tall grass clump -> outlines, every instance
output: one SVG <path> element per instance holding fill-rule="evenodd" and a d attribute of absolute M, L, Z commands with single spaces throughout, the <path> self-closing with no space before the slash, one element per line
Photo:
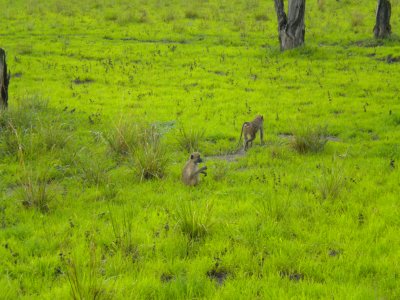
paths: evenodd
<path fill-rule="evenodd" d="M 313 128 L 308 126 L 307 127 L 303 127 L 295 131 L 291 143 L 291 147 L 299 153 L 303 154 L 310 152 L 315 153 L 323 151 L 324 147 L 327 142 L 327 127 L 318 126 Z"/>
<path fill-rule="evenodd" d="M 105 135 L 105 138 L 109 147 L 111 153 L 121 156 L 125 156 L 131 153 L 133 153 L 138 144 L 138 125 L 131 123 L 120 121 L 110 132 Z"/>
<path fill-rule="evenodd" d="M 196 240 L 205 237 L 209 233 L 212 226 L 212 211 L 213 207 L 212 203 L 208 202 L 202 207 L 198 204 L 192 202 L 188 203 L 182 203 L 178 206 L 177 211 L 177 225 L 181 232 L 186 235 L 192 240 Z"/>
<path fill-rule="evenodd" d="M 7 117 L 8 121 L 13 123 L 15 127 L 19 128 L 25 131 L 29 129 L 35 128 L 38 124 L 38 120 L 42 117 L 44 117 L 48 109 L 48 100 L 38 95 L 29 95 L 16 100 L 16 106 L 10 107 L 7 113 Z"/>
<path fill-rule="evenodd" d="M 39 132 L 40 136 L 41 143 L 45 149 L 46 150 L 50 151 L 56 148 L 57 149 L 61 149 L 67 146 L 68 140 L 70 139 L 70 135 L 67 135 L 65 131 L 62 128 L 62 124 L 51 124 L 47 125 L 42 125 L 42 126 Z"/>
<path fill-rule="evenodd" d="M 135 153 L 135 167 L 140 177 L 140 180 L 157 179 L 164 177 L 168 161 L 167 150 L 161 139 L 161 135 L 158 130 L 155 126 L 140 126 L 141 130 L 139 134 L 139 142 L 140 146 Z"/>
<path fill-rule="evenodd" d="M 32 171 L 25 171 L 25 174 L 21 180 L 21 188 L 20 192 L 22 200 L 22 204 L 26 207 L 34 207 L 39 211 L 43 213 L 48 212 L 50 208 L 49 205 L 51 201 L 52 197 L 49 192 L 48 184 L 49 180 L 45 174 L 36 174 Z"/>
<path fill-rule="evenodd" d="M 318 0 L 317 2 L 317 6 L 320 11 L 323 12 L 325 11 L 326 7 L 326 5 L 325 0 Z"/>
<path fill-rule="evenodd" d="M 22 141 L 23 132 L 20 130 L 14 126 L 11 120 L 9 120 L 6 114 L 0 112 L 0 153 L 4 156 L 14 155 L 18 153 L 18 151 L 22 151 L 24 147 Z"/>
<path fill-rule="evenodd" d="M 329 168 L 325 168 L 322 173 L 322 174 L 316 181 L 316 185 L 322 199 L 334 199 L 338 197 L 341 191 L 346 185 L 346 179 L 343 171 L 341 167 L 336 165 Z"/>
<path fill-rule="evenodd" d="M 364 23 L 364 15 L 358 12 L 354 12 L 351 17 L 351 25 L 353 28 L 356 27 L 362 26 Z"/>
<path fill-rule="evenodd" d="M 83 154 L 79 154 L 75 163 L 77 164 L 77 169 L 78 169 L 83 182 L 85 184 L 88 186 L 95 186 L 106 185 L 109 181 L 109 176 L 108 172 L 111 167 L 109 161 L 99 154 L 88 151 L 90 152 Z"/>
<path fill-rule="evenodd" d="M 193 128 L 188 131 L 187 131 L 182 127 L 181 126 L 178 133 L 176 138 L 179 149 L 188 153 L 191 153 L 199 150 L 201 141 L 203 140 L 205 133 L 205 131 L 200 129 L 193 129 Z"/>
<path fill-rule="evenodd" d="M 71 256 L 67 257 L 63 255 L 60 255 L 70 287 L 71 298 L 75 300 L 92 299 L 112 299 L 111 295 L 107 293 L 104 281 L 101 275 L 102 270 L 101 259 L 98 253 L 96 244 L 94 240 L 89 241 L 88 249 L 86 249 L 79 255 Z"/>
<path fill-rule="evenodd" d="M 110 217 L 114 238 L 114 244 L 113 242 L 114 247 L 118 249 L 122 252 L 124 256 L 131 256 L 133 260 L 137 260 L 139 254 L 137 245 L 134 242 L 134 238 L 133 225 L 134 215 L 130 209 L 127 213 L 124 209 L 122 218 L 116 218 L 113 214 L 109 208 Z"/>

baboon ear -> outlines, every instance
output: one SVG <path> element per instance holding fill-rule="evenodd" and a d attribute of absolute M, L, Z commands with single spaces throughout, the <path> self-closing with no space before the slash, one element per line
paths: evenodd
<path fill-rule="evenodd" d="M 193 153 L 192 155 L 191 153 L 190 159 L 193 159 L 194 157 Z"/>

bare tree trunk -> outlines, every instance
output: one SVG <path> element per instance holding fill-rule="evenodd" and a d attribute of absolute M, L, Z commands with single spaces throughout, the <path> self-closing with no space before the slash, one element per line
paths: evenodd
<path fill-rule="evenodd" d="M 282 51 L 290 49 L 300 46 L 304 44 L 305 28 L 304 22 L 305 8 L 305 0 L 289 0 L 288 9 L 288 18 L 284 10 L 284 5 L 283 0 L 274 0 L 275 4 L 275 8 L 278 20 L 278 29 L 281 52 Z"/>
<path fill-rule="evenodd" d="M 7 108 L 8 104 L 8 87 L 10 79 L 10 73 L 7 73 L 6 55 L 4 50 L 0 47 L 0 109 L 4 109 Z"/>
<path fill-rule="evenodd" d="M 391 33 L 390 16 L 391 18 L 391 5 L 389 0 L 378 0 L 378 4 L 376 14 L 376 23 L 374 29 L 374 34 L 375 38 L 384 38 L 388 37 Z"/>

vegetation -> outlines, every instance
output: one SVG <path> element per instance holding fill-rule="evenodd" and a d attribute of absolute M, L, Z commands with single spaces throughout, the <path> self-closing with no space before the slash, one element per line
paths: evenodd
<path fill-rule="evenodd" d="M 376 3 L 369 1 L 308 1 L 306 8 L 305 46 L 281 53 L 277 33 L 277 23 L 273 1 L 126 1 L 6 0 L 0 11 L 1 48 L 5 49 L 11 77 L 7 110 L 0 113 L 0 299 L 181 299 L 200 298 L 223 299 L 400 299 L 399 272 L 399 202 L 400 162 L 399 39 L 399 1 L 392 1 L 391 38 L 373 39 Z M 258 138 L 245 154 L 235 151 L 242 123 L 264 114 L 266 144 L 261 146 Z M 184 186 L 180 180 L 181 172 L 191 150 L 198 150 L 204 156 L 208 174 L 195 189 Z"/>

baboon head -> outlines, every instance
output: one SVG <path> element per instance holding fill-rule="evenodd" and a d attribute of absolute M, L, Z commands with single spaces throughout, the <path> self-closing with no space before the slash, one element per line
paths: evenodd
<path fill-rule="evenodd" d="M 203 161 L 200 156 L 200 153 L 199 152 L 195 152 L 191 154 L 190 159 L 195 163 L 201 163 Z"/>

